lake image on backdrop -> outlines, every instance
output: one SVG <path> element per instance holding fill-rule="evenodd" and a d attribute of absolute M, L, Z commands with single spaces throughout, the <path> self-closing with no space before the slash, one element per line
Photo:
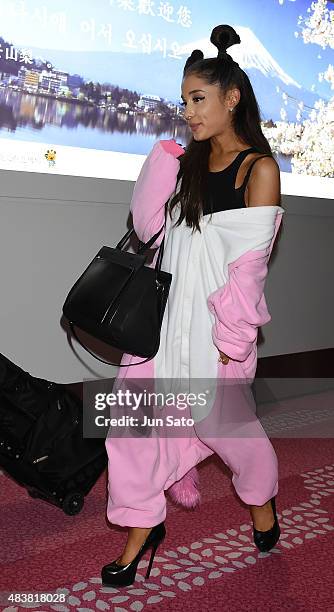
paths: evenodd
<path fill-rule="evenodd" d="M 259 104 L 263 131 L 283 172 L 332 178 L 332 138 L 326 136 L 325 128 L 326 120 L 333 122 L 334 104 L 330 92 L 330 80 L 324 71 L 319 79 L 319 70 L 325 70 L 329 62 L 329 50 L 324 47 L 319 55 L 319 45 L 307 44 L 303 33 L 310 18 L 309 1 L 301 0 L 297 4 L 291 0 L 254 0 L 251 6 L 241 1 L 214 0 L 207 6 L 191 0 L 187 3 L 131 0 L 101 0 L 96 6 L 87 1 L 68 3 L 63 0 L 49 8 L 39 0 L 14 1 L 0 0 L 0 140 L 3 152 L 5 141 L 43 144 L 47 147 L 75 147 L 80 149 L 146 155 L 156 140 L 171 138 L 185 146 L 193 137 L 184 119 L 181 103 L 181 83 L 184 64 L 193 49 L 201 49 L 206 57 L 215 57 L 218 50 L 208 41 L 213 24 L 222 23 L 221 8 L 224 4 L 224 23 L 230 23 L 240 35 L 241 43 L 230 48 L 229 52 L 249 77 Z M 321 128 L 321 146 L 317 149 L 313 139 Z M 286 42 L 282 46 L 281 33 L 284 28 Z"/>

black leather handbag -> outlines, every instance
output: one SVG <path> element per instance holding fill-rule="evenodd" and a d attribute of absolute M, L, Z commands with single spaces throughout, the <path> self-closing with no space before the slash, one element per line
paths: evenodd
<path fill-rule="evenodd" d="M 172 274 L 161 270 L 161 265 L 164 247 L 164 237 L 160 245 L 155 268 L 145 266 L 148 250 L 164 228 L 164 226 L 146 243 L 141 243 L 137 253 L 132 253 L 122 250 L 128 239 L 134 231 L 133 227 L 122 238 L 115 248 L 103 246 L 69 292 L 63 307 L 63 314 L 67 318 L 74 337 L 84 348 L 100 361 L 121 367 L 129 367 L 100 359 L 81 342 L 75 331 L 74 325 L 107 344 L 124 352 L 141 357 L 148 357 L 143 361 L 134 363 L 129 365 L 136 365 L 152 359 L 159 349 L 161 327 L 172 278 Z"/>

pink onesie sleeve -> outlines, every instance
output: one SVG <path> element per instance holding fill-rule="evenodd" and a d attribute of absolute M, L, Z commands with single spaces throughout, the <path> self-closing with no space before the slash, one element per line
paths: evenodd
<path fill-rule="evenodd" d="M 217 290 L 209 296 L 207 301 L 209 309 L 214 315 L 214 322 L 212 330 L 212 339 L 218 350 L 224 353 L 234 360 L 241 361 L 246 360 L 252 350 L 254 342 L 257 340 L 258 328 L 271 320 L 263 291 L 268 270 L 268 262 L 283 214 L 277 214 L 275 222 L 275 230 L 270 246 L 263 250 L 255 250 L 246 252 L 236 260 L 228 265 L 228 280 L 224 287 Z"/>
<path fill-rule="evenodd" d="M 184 149 L 172 139 L 158 141 L 154 146 L 143 165 L 135 185 L 130 205 L 130 209 L 133 216 L 133 223 L 135 231 L 140 241 L 146 242 L 163 226 L 165 213 L 164 206 L 167 201 L 175 189 L 180 163 L 177 157 L 184 153 Z M 153 246 L 159 246 L 165 233 L 162 231 Z"/>

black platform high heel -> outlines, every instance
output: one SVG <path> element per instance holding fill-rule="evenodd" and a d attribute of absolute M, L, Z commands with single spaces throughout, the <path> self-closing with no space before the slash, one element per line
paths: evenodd
<path fill-rule="evenodd" d="M 130 563 L 124 566 L 119 564 L 115 561 L 103 567 L 101 572 L 102 582 L 103 586 L 129 586 L 134 583 L 138 564 L 142 557 L 149 548 L 152 548 L 151 555 L 145 578 L 148 579 L 150 574 L 155 554 L 158 547 L 165 537 L 166 533 L 164 522 L 163 522 L 153 527 L 136 556 Z"/>
<path fill-rule="evenodd" d="M 265 532 L 259 531 L 253 528 L 253 532 L 254 542 L 259 550 L 262 552 L 267 552 L 273 548 L 279 539 L 280 535 L 280 528 L 278 522 L 276 511 L 275 496 L 271 500 L 270 499 L 273 511 L 275 520 L 273 527 Z"/>

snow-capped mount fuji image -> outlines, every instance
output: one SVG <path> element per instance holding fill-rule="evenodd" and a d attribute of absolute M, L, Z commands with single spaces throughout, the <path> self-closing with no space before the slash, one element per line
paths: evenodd
<path fill-rule="evenodd" d="M 42 56 L 52 62 L 54 66 L 72 73 L 79 73 L 86 79 L 102 83 L 106 81 L 142 94 L 154 94 L 169 102 L 180 103 L 182 72 L 187 58 L 194 49 L 201 49 L 206 57 L 215 57 L 218 51 L 208 38 L 201 38 L 181 46 L 179 58 L 164 57 L 159 50 L 151 53 L 125 52 L 76 52 L 32 48 L 34 56 Z M 319 96 L 303 87 L 293 76 L 288 74 L 274 57 L 269 52 L 250 28 L 236 25 L 234 27 L 240 37 L 241 43 L 232 46 L 228 51 L 233 58 L 248 75 L 251 82 L 260 107 L 261 117 L 264 121 L 280 121 L 282 107 L 286 113 L 285 120 L 295 122 L 299 103 L 312 108 Z M 282 93 L 286 94 L 286 104 L 282 98 Z M 308 118 L 308 113 L 304 111 L 303 119 Z"/>
<path fill-rule="evenodd" d="M 265 77 L 275 77 L 281 80 L 286 85 L 293 85 L 300 89 L 302 86 L 283 70 L 259 40 L 250 28 L 242 26 L 232 25 L 240 37 L 241 43 L 231 46 L 227 51 L 243 70 L 247 71 L 251 69 L 259 70 Z M 193 49 L 199 49 L 203 51 L 205 57 L 215 57 L 217 54 L 217 48 L 211 43 L 209 39 L 204 38 L 190 43 L 182 47 L 182 52 L 190 55 Z"/>
<path fill-rule="evenodd" d="M 247 74 L 251 82 L 260 107 L 262 120 L 281 120 L 281 111 L 282 107 L 286 112 L 285 120 L 296 122 L 296 113 L 298 109 L 298 103 L 303 102 L 305 106 L 313 107 L 315 101 L 319 96 L 306 89 L 282 68 L 278 62 L 272 56 L 251 29 L 243 26 L 233 25 L 233 27 L 239 35 L 241 42 L 230 47 L 227 51 L 231 56 Z M 210 42 L 209 38 L 203 38 L 192 42 L 181 48 L 187 58 L 194 49 L 199 49 L 203 51 L 205 57 L 215 57 L 218 49 Z M 282 98 L 283 92 L 287 95 L 286 104 Z"/>

